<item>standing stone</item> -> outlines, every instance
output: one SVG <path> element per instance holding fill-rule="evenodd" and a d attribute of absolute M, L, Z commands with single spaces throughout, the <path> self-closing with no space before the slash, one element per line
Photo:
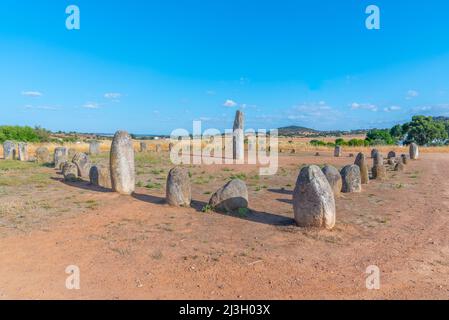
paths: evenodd
<path fill-rule="evenodd" d="M 68 161 L 68 152 L 67 148 L 63 147 L 59 147 L 55 149 L 54 156 L 54 167 L 58 169 L 60 168 L 61 164 L 67 161 Z"/>
<path fill-rule="evenodd" d="M 355 165 L 349 165 L 344 167 L 341 171 L 342 181 L 342 192 L 345 193 L 357 193 L 362 191 L 361 180 L 361 174 L 359 166 Z"/>
<path fill-rule="evenodd" d="M 369 184 L 369 172 L 368 165 L 365 154 L 361 153 L 359 153 L 356 158 L 355 162 L 355 166 L 356 165 L 359 167 L 361 176 L 361 183 L 364 184 Z"/>
<path fill-rule="evenodd" d="M 174 147 L 174 145 L 175 144 L 171 143 L 169 145 L 169 152 L 171 152 Z"/>
<path fill-rule="evenodd" d="M 389 158 L 388 161 L 388 165 L 393 166 L 396 164 L 395 158 Z"/>
<path fill-rule="evenodd" d="M 335 197 L 339 196 L 341 192 L 342 188 L 342 179 L 339 171 L 334 167 L 330 165 L 326 165 L 322 170 L 330 185 L 333 191 Z"/>
<path fill-rule="evenodd" d="M 395 166 L 394 171 L 400 172 L 404 171 L 404 164 L 402 162 L 398 162 Z"/>
<path fill-rule="evenodd" d="M 89 158 L 87 154 L 79 152 L 73 157 L 72 162 L 77 166 L 78 170 L 78 173 L 79 177 L 85 178 L 89 178 L 89 172 L 91 167 L 91 163 Z"/>
<path fill-rule="evenodd" d="M 5 160 L 15 160 L 15 159 L 17 155 L 16 145 L 14 142 L 10 141 L 5 141 L 3 145 L 4 157 Z"/>
<path fill-rule="evenodd" d="M 384 165 L 380 164 L 381 165 L 374 165 L 374 167 L 372 169 L 372 173 L 373 179 L 379 180 L 383 180 L 386 179 L 386 175 L 387 175 L 386 169 Z"/>
<path fill-rule="evenodd" d="M 396 158 L 396 152 L 392 151 L 391 150 L 388 154 L 388 159 Z"/>
<path fill-rule="evenodd" d="M 49 150 L 45 147 L 41 147 L 36 150 L 36 160 L 38 164 L 46 164 L 51 162 Z"/>
<path fill-rule="evenodd" d="M 234 179 L 229 182 L 224 186 L 217 191 L 210 199 L 209 204 L 215 210 L 229 212 L 243 208 L 247 208 L 249 203 L 248 198 L 248 192 L 246 184 L 242 180 Z"/>
<path fill-rule="evenodd" d="M 111 189 L 112 187 L 110 171 L 109 167 L 104 166 L 100 165 L 95 165 L 90 168 L 89 175 L 89 179 L 91 184 L 95 186 L 97 186 L 108 189 Z"/>
<path fill-rule="evenodd" d="M 162 151 L 162 146 L 159 144 L 157 144 L 155 150 L 156 148 L 156 153 L 161 153 Z"/>
<path fill-rule="evenodd" d="M 78 180 L 78 170 L 77 166 L 73 163 L 69 162 L 66 162 L 62 169 L 62 173 L 64 177 L 64 180 L 69 182 L 73 182 Z"/>
<path fill-rule="evenodd" d="M 92 155 L 96 155 L 100 154 L 100 143 L 97 141 L 91 141 L 89 144 L 89 154 Z"/>
<path fill-rule="evenodd" d="M 316 157 L 319 157 L 320 155 L 319 151 L 318 153 L 317 151 L 315 154 Z"/>
<path fill-rule="evenodd" d="M 401 160 L 404 165 L 407 165 L 408 161 L 407 155 L 403 154 L 401 156 Z"/>
<path fill-rule="evenodd" d="M 372 149 L 371 154 L 371 158 L 374 159 L 379 152 L 377 149 Z"/>
<path fill-rule="evenodd" d="M 115 135 L 111 146 L 110 159 L 110 169 L 111 173 L 112 189 L 116 192 L 123 194 L 130 195 L 135 191 L 135 173 L 134 152 L 132 140 L 129 134 L 124 131 L 118 131 Z"/>
<path fill-rule="evenodd" d="M 240 161 L 244 159 L 244 115 L 241 111 L 237 111 L 236 114 L 233 129 L 233 158 L 234 160 L 238 160 Z"/>
<path fill-rule="evenodd" d="M 412 143 L 409 148 L 410 158 L 412 160 L 418 160 L 419 156 L 419 148 L 417 144 L 416 143 Z"/>
<path fill-rule="evenodd" d="M 379 152 L 378 152 L 373 159 L 373 166 L 383 166 L 384 160 L 382 154 Z"/>
<path fill-rule="evenodd" d="M 342 147 L 340 146 L 336 146 L 334 152 L 334 156 L 337 157 L 341 157 L 342 155 Z"/>
<path fill-rule="evenodd" d="M 141 142 L 140 145 L 140 152 L 147 152 L 148 148 L 148 146 L 146 142 Z"/>
<path fill-rule="evenodd" d="M 166 191 L 166 199 L 167 203 L 171 206 L 178 207 L 186 207 L 190 206 L 191 202 L 191 187 L 189 175 L 188 170 L 180 167 L 176 167 L 170 170 L 167 180 Z"/>
<path fill-rule="evenodd" d="M 24 162 L 29 160 L 28 153 L 28 146 L 26 143 L 22 142 L 21 141 L 18 145 L 18 160 Z"/>
<path fill-rule="evenodd" d="M 301 227 L 313 227 L 331 229 L 335 226 L 336 218 L 336 209 L 334 193 L 333 194 L 332 188 L 325 176 L 318 166 L 313 165 L 302 169 L 297 180 L 293 195 L 293 207 L 296 224 Z"/>

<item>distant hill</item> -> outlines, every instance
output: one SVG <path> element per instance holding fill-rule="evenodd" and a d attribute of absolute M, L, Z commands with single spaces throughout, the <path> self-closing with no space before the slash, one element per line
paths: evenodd
<path fill-rule="evenodd" d="M 304 137 L 304 136 L 308 137 L 331 136 L 355 135 L 366 134 L 368 130 L 364 129 L 345 131 L 338 130 L 332 131 L 322 131 L 309 128 L 300 126 L 289 126 L 283 127 L 278 129 L 278 134 L 281 136 L 300 136 Z"/>
<path fill-rule="evenodd" d="M 320 133 L 320 131 L 300 126 L 290 126 L 286 127 L 283 127 L 278 129 L 279 135 L 288 136 L 307 135 L 314 135 Z"/>

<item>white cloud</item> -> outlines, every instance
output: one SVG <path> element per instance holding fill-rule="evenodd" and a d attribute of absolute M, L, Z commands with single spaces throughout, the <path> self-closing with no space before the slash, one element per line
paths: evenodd
<path fill-rule="evenodd" d="M 59 108 L 58 107 L 48 106 L 44 106 L 46 105 L 40 106 L 26 105 L 25 107 L 26 109 L 43 110 L 59 110 Z"/>
<path fill-rule="evenodd" d="M 106 93 L 104 94 L 104 98 L 117 102 L 119 101 L 119 100 L 123 95 L 120 93 L 113 92 L 111 93 Z"/>
<path fill-rule="evenodd" d="M 415 90 L 409 90 L 407 93 L 406 99 L 409 100 L 410 100 L 419 96 L 419 92 Z"/>
<path fill-rule="evenodd" d="M 394 106 L 386 107 L 384 109 L 385 112 L 390 112 L 397 111 L 401 110 L 401 107 L 400 106 L 392 105 Z"/>
<path fill-rule="evenodd" d="M 92 102 L 88 102 L 82 106 L 84 107 L 82 108 L 93 109 L 99 109 L 100 107 L 101 106 L 97 103 Z"/>
<path fill-rule="evenodd" d="M 216 94 L 217 93 L 213 90 L 209 90 L 205 92 L 207 93 L 206 94 L 211 96 Z"/>
<path fill-rule="evenodd" d="M 236 107 L 237 105 L 238 104 L 234 101 L 229 99 L 227 100 L 226 100 L 224 104 L 223 105 L 223 106 L 233 108 L 231 107 Z"/>
<path fill-rule="evenodd" d="M 378 107 L 372 104 L 368 103 L 359 103 L 355 102 L 350 105 L 352 110 L 368 110 L 373 112 L 377 112 L 378 111 Z"/>
<path fill-rule="evenodd" d="M 32 97 L 34 98 L 43 96 L 43 94 L 41 92 L 37 91 L 22 91 L 21 95 L 28 97 Z"/>

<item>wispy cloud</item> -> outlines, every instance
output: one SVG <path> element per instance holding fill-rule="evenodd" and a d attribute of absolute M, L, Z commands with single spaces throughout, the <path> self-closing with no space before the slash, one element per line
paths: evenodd
<path fill-rule="evenodd" d="M 392 112 L 401 110 L 401 107 L 400 106 L 392 105 L 394 106 L 386 107 L 385 106 L 384 111 L 387 112 Z"/>
<path fill-rule="evenodd" d="M 234 101 L 230 99 L 228 99 L 228 101 L 227 99 L 223 105 L 224 107 L 228 107 L 230 108 L 238 106 L 236 105 L 238 104 Z"/>
<path fill-rule="evenodd" d="M 114 102 L 120 102 L 120 100 L 123 96 L 123 94 L 116 92 L 109 92 L 111 93 L 106 93 L 104 94 L 104 98 L 110 100 Z"/>
<path fill-rule="evenodd" d="M 97 103 L 93 102 L 88 102 L 82 106 L 84 107 L 82 108 L 91 109 L 99 109 L 100 107 L 101 106 Z"/>
<path fill-rule="evenodd" d="M 47 105 L 40 106 L 26 105 L 25 108 L 31 110 L 60 110 L 60 108 L 59 107 L 49 106 L 45 106 Z"/>
<path fill-rule="evenodd" d="M 373 112 L 377 112 L 378 111 L 378 107 L 375 105 L 368 103 L 359 103 L 355 102 L 350 105 L 350 106 L 352 110 L 368 110 Z"/>
<path fill-rule="evenodd" d="M 34 98 L 43 96 L 43 94 L 41 92 L 37 91 L 22 91 L 21 94 L 23 96 L 29 97 L 33 97 Z"/>
<path fill-rule="evenodd" d="M 406 98 L 407 100 L 411 100 L 419 96 L 419 92 L 415 90 L 409 90 L 407 93 Z"/>

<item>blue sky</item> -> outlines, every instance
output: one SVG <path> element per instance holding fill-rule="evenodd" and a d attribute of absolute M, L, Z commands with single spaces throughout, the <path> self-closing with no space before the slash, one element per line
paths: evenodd
<path fill-rule="evenodd" d="M 449 2 L 442 0 L 413 1 L 397 0 L 332 0 L 303 1 L 299 0 L 258 1 L 254 0 L 160 0 L 156 1 L 58 0 L 3 0 L 0 16 L 0 124 L 40 126 L 55 130 L 90 132 L 113 132 L 121 128 L 134 133 L 168 134 L 176 128 L 192 129 L 192 120 L 203 120 L 203 128 L 231 128 L 235 111 L 240 108 L 245 112 L 248 127 L 269 129 L 287 125 L 300 125 L 324 130 L 384 127 L 409 120 L 413 114 L 449 115 Z M 78 5 L 81 12 L 81 30 L 70 31 L 65 28 L 65 8 L 72 3 Z M 380 7 L 381 13 L 381 30 L 365 29 L 365 8 L 372 3 Z"/>

